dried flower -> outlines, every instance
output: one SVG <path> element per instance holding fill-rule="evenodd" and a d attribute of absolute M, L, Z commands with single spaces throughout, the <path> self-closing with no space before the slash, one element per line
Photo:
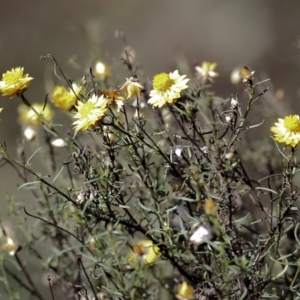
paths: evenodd
<path fill-rule="evenodd" d="M 178 285 L 178 291 L 176 295 L 176 298 L 182 300 L 193 300 L 194 298 L 194 290 L 192 286 L 188 285 L 189 284 L 185 281 Z"/>
<path fill-rule="evenodd" d="M 2 75 L 2 81 L 0 81 L 0 91 L 2 92 L 2 96 L 8 96 L 12 99 L 14 96 L 18 96 L 21 94 L 26 90 L 29 85 L 31 80 L 33 80 L 34 79 L 27 74 L 24 75 L 24 68 L 18 67 L 16 68 L 14 70 L 14 68 L 10 71 L 8 71 Z"/>
<path fill-rule="evenodd" d="M 218 77 L 219 75 L 219 73 L 215 72 L 216 66 L 217 68 L 217 64 L 216 62 L 212 62 L 204 61 L 201 66 L 202 67 L 198 66 L 195 67 L 196 73 L 196 77 L 200 79 L 204 82 L 213 82 L 213 78 Z"/>
<path fill-rule="evenodd" d="M 120 90 L 125 89 L 125 99 L 128 99 L 134 97 L 136 94 L 139 98 L 141 95 L 141 91 L 144 87 L 140 84 L 136 76 L 133 77 L 127 78 L 126 77 L 126 82 L 124 83 L 120 89 Z"/>
<path fill-rule="evenodd" d="M 239 74 L 240 78 L 244 79 L 243 80 L 243 82 L 247 82 L 248 81 L 253 80 L 253 73 L 254 75 L 255 71 L 250 72 L 249 68 L 246 66 L 244 66 L 240 69 Z"/>
<path fill-rule="evenodd" d="M 53 92 L 52 97 L 52 101 L 54 105 L 61 109 L 66 111 L 70 111 L 76 104 L 80 93 L 82 89 L 83 88 L 75 83 L 73 83 L 72 85 L 73 91 L 70 87 L 69 90 L 63 86 L 56 86 Z"/>
<path fill-rule="evenodd" d="M 124 97 L 122 97 L 119 91 L 115 90 L 101 90 L 99 93 L 99 95 L 103 95 L 108 101 L 108 105 L 118 111 L 120 111 L 120 110 L 124 104 Z"/>
<path fill-rule="evenodd" d="M 2 249 L 8 252 L 10 254 L 8 255 L 14 256 L 19 246 L 9 237 L 7 237 L 7 242 L 2 245 Z"/>
<path fill-rule="evenodd" d="M 142 113 L 137 109 L 136 108 L 134 115 L 133 114 L 133 119 L 138 120 L 143 118 L 143 113 Z"/>
<path fill-rule="evenodd" d="M 274 126 L 270 129 L 274 136 L 275 141 L 286 144 L 286 146 L 292 147 L 296 147 L 300 142 L 300 123 L 299 116 L 297 115 L 290 115 L 284 118 L 285 119 L 278 118 L 278 122 L 274 124 Z"/>
<path fill-rule="evenodd" d="M 78 101 L 78 105 L 76 107 L 78 111 L 73 117 L 79 119 L 72 124 L 77 126 L 73 127 L 77 133 L 80 130 L 86 130 L 90 127 L 95 125 L 98 121 L 102 120 L 105 115 L 107 108 L 108 101 L 103 95 L 101 96 L 93 95 L 92 97 L 88 99 L 88 101 L 84 103 L 80 101 Z"/>
<path fill-rule="evenodd" d="M 26 105 L 25 104 L 21 104 L 18 108 L 19 118 L 19 122 L 24 125 L 30 125 L 37 126 L 41 124 L 41 118 L 40 116 L 36 114 L 36 112 Z M 48 105 L 44 107 L 44 104 L 39 103 L 35 103 L 31 106 L 46 120 L 51 121 L 54 115 L 54 114 L 52 110 Z"/>
<path fill-rule="evenodd" d="M 168 103 L 173 103 L 177 102 L 178 98 L 180 98 L 180 92 L 189 87 L 185 84 L 189 81 L 189 79 L 185 79 L 186 75 L 179 75 L 178 69 L 168 74 L 166 73 L 161 73 L 154 76 L 153 81 L 153 89 L 150 93 L 150 98 L 147 102 L 154 107 L 161 107 Z"/>

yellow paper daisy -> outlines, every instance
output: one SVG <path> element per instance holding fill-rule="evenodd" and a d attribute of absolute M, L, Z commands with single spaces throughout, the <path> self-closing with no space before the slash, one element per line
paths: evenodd
<path fill-rule="evenodd" d="M 127 78 L 125 83 L 124 83 L 120 89 L 120 90 L 125 89 L 125 99 L 128 99 L 134 97 L 136 94 L 139 98 L 141 95 L 141 91 L 144 87 L 140 84 L 137 77 L 130 77 L 129 79 Z"/>
<path fill-rule="evenodd" d="M 153 89 L 150 93 L 150 98 L 147 102 L 154 107 L 161 107 L 168 103 L 173 103 L 177 102 L 178 98 L 180 98 L 180 92 L 189 87 L 185 84 L 189 81 L 189 79 L 185 79 L 186 75 L 179 75 L 178 69 L 168 74 L 166 73 L 162 73 L 154 76 L 153 81 Z"/>
<path fill-rule="evenodd" d="M 159 251 L 159 247 L 155 246 L 151 240 L 141 240 L 136 244 L 134 245 L 130 255 L 128 258 L 128 260 L 132 266 L 134 266 L 136 261 L 140 259 L 145 263 L 143 264 L 151 264 L 155 262 L 159 257 L 160 253 Z"/>
<path fill-rule="evenodd" d="M 213 82 L 213 78 L 218 77 L 219 75 L 215 70 L 217 66 L 217 62 L 213 62 L 203 61 L 201 67 L 196 65 L 195 69 L 197 73 L 196 72 L 196 76 L 204 82 Z"/>
<path fill-rule="evenodd" d="M 274 135 L 274 137 L 275 141 L 286 144 L 286 146 L 295 147 L 300 143 L 300 123 L 299 116 L 297 115 L 292 115 L 288 116 L 283 119 L 279 118 L 278 120 L 270 130 Z"/>
<path fill-rule="evenodd" d="M 19 122 L 23 125 L 30 125 L 37 126 L 41 124 L 41 120 L 40 118 L 31 108 L 24 104 L 22 104 L 18 107 L 19 117 Z M 44 117 L 47 121 L 51 121 L 54 115 L 53 111 L 51 109 L 48 105 L 44 108 L 44 104 L 36 103 L 32 104 L 32 105 L 35 110 Z"/>
<path fill-rule="evenodd" d="M 77 126 L 73 127 L 77 133 L 80 130 L 86 130 L 90 127 L 93 126 L 104 117 L 107 110 L 108 101 L 103 95 L 101 96 L 93 95 L 92 97 L 88 99 L 88 101 L 84 103 L 80 101 L 78 101 L 78 105 L 76 107 L 78 112 L 73 117 L 79 119 L 72 124 Z"/>
<path fill-rule="evenodd" d="M 182 300 L 193 300 L 194 298 L 194 290 L 192 286 L 188 285 L 189 284 L 185 281 L 178 285 L 178 291 L 176 295 L 176 298 Z"/>
<path fill-rule="evenodd" d="M 52 101 L 54 105 L 61 109 L 66 111 L 70 111 L 77 103 L 78 98 L 80 93 L 82 89 L 83 88 L 75 83 L 72 84 L 73 92 L 70 87 L 68 90 L 66 87 L 62 86 L 56 86 L 53 92 L 52 97 Z"/>
<path fill-rule="evenodd" d="M 26 90 L 29 85 L 31 80 L 33 80 L 33 78 L 28 75 L 29 74 L 24 75 L 24 68 L 23 68 L 18 67 L 14 69 L 14 68 L 10 71 L 8 71 L 2 75 L 2 81 L 0 81 L 0 91 L 2 92 L 2 96 L 8 96 L 12 98 L 17 95 L 17 96 L 21 94 Z"/>

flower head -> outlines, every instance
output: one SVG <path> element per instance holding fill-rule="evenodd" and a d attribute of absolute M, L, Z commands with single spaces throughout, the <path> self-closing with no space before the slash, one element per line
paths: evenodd
<path fill-rule="evenodd" d="M 77 110 L 77 113 L 73 117 L 79 119 L 72 124 L 77 126 L 74 128 L 77 133 L 80 130 L 86 130 L 90 127 L 93 126 L 104 117 L 107 110 L 107 107 L 108 101 L 103 95 L 101 96 L 93 95 L 92 97 L 88 99 L 88 101 L 84 103 L 80 101 L 78 101 L 78 105 L 76 106 Z"/>
<path fill-rule="evenodd" d="M 194 290 L 192 286 L 188 285 L 189 284 L 185 281 L 178 285 L 178 291 L 176 295 L 176 298 L 182 300 L 193 300 L 194 298 Z"/>
<path fill-rule="evenodd" d="M 54 105 L 63 110 L 68 111 L 72 109 L 76 104 L 80 93 L 82 88 L 74 82 L 72 85 L 73 91 L 72 89 L 68 89 L 63 86 L 56 86 L 53 92 L 52 97 L 52 101 Z"/>
<path fill-rule="evenodd" d="M 133 250 L 130 255 L 128 259 L 129 263 L 130 262 L 133 266 L 137 260 L 141 259 L 144 263 L 145 264 L 151 264 L 155 262 L 158 258 L 160 253 L 158 247 L 154 245 L 152 241 L 150 240 L 142 240 L 133 246 Z"/>
<path fill-rule="evenodd" d="M 239 74 L 240 78 L 244 79 L 243 80 L 243 82 L 247 82 L 248 81 L 253 80 L 253 74 L 256 72 L 254 71 L 251 72 L 247 66 L 244 66 L 240 69 Z"/>
<path fill-rule="evenodd" d="M 297 115 L 291 115 L 284 118 L 285 119 L 278 118 L 278 122 L 274 124 L 274 126 L 270 129 L 274 136 L 275 141 L 286 144 L 286 146 L 292 147 L 296 147 L 300 142 L 300 123 L 299 116 Z"/>
<path fill-rule="evenodd" d="M 215 215 L 218 209 L 218 207 L 215 201 L 210 198 L 206 199 L 206 200 L 204 204 L 204 212 L 209 215 Z"/>
<path fill-rule="evenodd" d="M 117 90 L 101 90 L 99 93 L 99 95 L 103 95 L 108 101 L 108 105 L 118 111 L 120 111 L 120 109 L 124 104 L 124 100 L 125 100 Z"/>
<path fill-rule="evenodd" d="M 33 80 L 33 78 L 28 75 L 29 74 L 24 75 L 24 68 L 23 68 L 18 67 L 14 69 L 14 68 L 10 71 L 8 71 L 2 75 L 2 81 L 0 81 L 0 91 L 2 92 L 2 96 L 8 96 L 12 98 L 17 95 L 17 96 L 21 94 L 26 90 L 29 85 L 31 80 Z"/>
<path fill-rule="evenodd" d="M 110 73 L 110 67 L 104 63 L 100 61 L 97 61 L 95 65 L 93 74 L 97 77 L 102 80 L 106 78 Z"/>
<path fill-rule="evenodd" d="M 153 89 L 150 93 L 150 98 L 147 102 L 154 107 L 161 107 L 168 103 L 173 103 L 177 102 L 178 98 L 180 98 L 180 92 L 189 87 L 185 84 L 189 81 L 189 79 L 185 79 L 186 75 L 179 75 L 178 69 L 168 74 L 166 73 L 161 73 L 154 76 L 153 81 Z"/>
<path fill-rule="evenodd" d="M 139 83 L 139 82 L 136 76 L 128 78 L 127 78 L 125 83 L 124 83 L 120 89 L 120 90 L 125 89 L 125 99 L 128 99 L 134 97 L 136 94 L 139 98 L 141 95 L 141 89 L 145 88 Z"/>
<path fill-rule="evenodd" d="M 19 247 L 17 243 L 16 243 L 9 237 L 7 237 L 7 242 L 2 245 L 2 249 L 7 251 L 10 254 L 8 255 L 14 256 L 17 251 Z"/>
<path fill-rule="evenodd" d="M 37 126 L 41 124 L 41 118 L 38 114 L 37 116 L 36 112 L 40 114 L 48 121 L 51 121 L 54 115 L 53 111 L 51 109 L 48 105 L 44 107 L 44 104 L 39 103 L 35 103 L 31 106 L 35 109 L 34 110 L 24 104 L 22 104 L 18 107 L 19 117 L 19 122 L 23 125 L 30 125 Z"/>
<path fill-rule="evenodd" d="M 215 72 L 216 66 L 217 68 L 217 64 L 216 62 L 212 62 L 204 61 L 201 66 L 196 66 L 195 68 L 196 72 L 196 76 L 202 80 L 204 82 L 213 82 L 213 78 L 218 77 L 219 75 L 219 73 Z"/>

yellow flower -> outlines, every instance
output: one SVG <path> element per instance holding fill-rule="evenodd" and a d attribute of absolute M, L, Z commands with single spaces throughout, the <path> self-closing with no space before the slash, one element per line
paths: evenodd
<path fill-rule="evenodd" d="M 215 70 L 217 66 L 217 62 L 213 62 L 203 61 L 201 67 L 196 65 L 195 69 L 197 73 L 197 77 L 201 79 L 204 82 L 213 82 L 213 78 L 216 77 L 220 76 L 219 75 Z"/>
<path fill-rule="evenodd" d="M 185 84 L 189 81 L 189 79 L 185 79 L 186 75 L 179 75 L 178 69 L 168 74 L 166 73 L 162 73 L 154 76 L 153 81 L 153 89 L 150 93 L 150 98 L 147 102 L 154 107 L 161 107 L 168 103 L 173 103 L 177 102 L 178 98 L 180 98 L 180 92 L 189 87 Z"/>
<path fill-rule="evenodd" d="M 207 214 L 211 215 L 215 215 L 218 209 L 218 207 L 215 201 L 209 198 L 210 199 L 206 199 L 204 206 L 204 212 Z"/>
<path fill-rule="evenodd" d="M 19 246 L 14 242 L 11 238 L 7 237 L 7 242 L 2 245 L 2 249 L 8 252 L 11 256 L 15 255 L 16 252 Z"/>
<path fill-rule="evenodd" d="M 37 126 L 41 124 L 41 119 L 31 108 L 24 104 L 22 104 L 18 107 L 19 117 L 19 122 L 23 125 L 32 125 Z M 44 108 L 44 104 L 36 103 L 32 104 L 32 107 L 48 121 L 51 121 L 54 115 L 53 111 L 51 109 L 48 105 Z"/>
<path fill-rule="evenodd" d="M 132 266 L 134 266 L 135 262 L 140 259 L 145 263 L 143 264 L 151 264 L 155 262 L 159 257 L 160 254 L 158 246 L 153 245 L 153 242 L 150 240 L 142 240 L 133 246 L 133 250 L 130 255 L 128 259 Z"/>
<path fill-rule="evenodd" d="M 29 86 L 30 82 L 30 81 L 34 79 L 27 74 L 25 75 L 22 73 L 24 72 L 24 68 L 23 68 L 18 67 L 14 69 L 14 68 L 10 71 L 8 71 L 2 75 L 2 81 L 0 81 L 0 91 L 2 92 L 2 96 L 8 96 L 12 98 L 17 95 L 18 96 L 24 92 L 27 88 Z"/>
<path fill-rule="evenodd" d="M 253 74 L 256 72 L 254 71 L 251 72 L 247 66 L 244 66 L 240 69 L 239 74 L 240 78 L 244 79 L 243 80 L 243 82 L 247 82 L 248 81 L 253 80 Z"/>
<path fill-rule="evenodd" d="M 194 298 L 194 290 L 192 286 L 188 285 L 189 284 L 185 281 L 181 283 L 183 284 L 179 284 L 178 287 L 178 291 L 176 295 L 176 298 L 182 300 L 193 300 Z"/>
<path fill-rule="evenodd" d="M 136 76 L 128 78 L 127 78 L 125 83 L 124 83 L 120 89 L 120 90 L 125 89 L 125 99 L 128 99 L 134 97 L 136 94 L 139 98 L 141 95 L 141 89 L 145 88 L 139 83 L 139 82 Z"/>
<path fill-rule="evenodd" d="M 104 117 L 107 110 L 108 100 L 103 97 L 105 96 L 98 96 L 93 94 L 93 96 L 92 97 L 88 99 L 88 101 L 84 103 L 80 101 L 78 101 L 78 105 L 76 107 L 78 112 L 73 117 L 79 119 L 72 124 L 77 126 L 74 128 L 77 133 L 80 130 L 86 130 L 90 127 L 93 126 Z"/>
<path fill-rule="evenodd" d="M 70 87 L 69 90 L 63 86 L 56 86 L 53 92 L 52 97 L 52 101 L 54 105 L 63 110 L 68 111 L 72 109 L 76 104 L 80 93 L 82 88 L 82 87 L 78 85 L 75 83 L 73 83 L 72 86 L 74 93 Z"/>
<path fill-rule="evenodd" d="M 284 118 L 285 119 L 278 118 L 278 122 L 274 124 L 274 126 L 270 129 L 274 136 L 275 141 L 286 144 L 286 146 L 295 147 L 300 143 L 300 123 L 299 116 L 297 115 L 291 115 Z"/>
<path fill-rule="evenodd" d="M 117 90 L 101 90 L 99 93 L 99 95 L 103 95 L 108 101 L 108 106 L 113 108 L 118 111 L 120 111 L 121 107 L 124 105 L 123 101 L 125 100 Z"/>

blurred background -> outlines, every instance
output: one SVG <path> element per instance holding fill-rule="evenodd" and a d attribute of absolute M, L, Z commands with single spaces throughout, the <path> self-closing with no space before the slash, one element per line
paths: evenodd
<path fill-rule="evenodd" d="M 92 0 L 50 1 L 26 0 L 27 1 L 6 1 L 0 11 L 0 74 L 14 67 L 20 66 L 25 68 L 25 72 L 35 78 L 25 96 L 32 102 L 43 102 L 46 94 L 53 92 L 45 83 L 46 74 L 53 73 L 53 62 L 39 59 L 41 55 L 50 53 L 54 55 L 69 79 L 77 79 L 82 77 L 82 69 L 77 69 L 70 65 L 70 60 L 75 58 L 84 69 L 91 67 L 91 57 L 108 62 L 118 62 L 124 47 L 124 42 L 118 36 L 121 30 L 125 35 L 127 44 L 132 46 L 136 54 L 136 59 L 147 79 L 158 73 L 174 71 L 174 61 L 180 57 L 192 66 L 205 60 L 218 62 L 217 72 L 221 74 L 216 80 L 214 88 L 218 95 L 225 98 L 236 92 L 242 93 L 243 88 L 232 84 L 229 76 L 235 67 L 245 65 L 256 71 L 256 78 L 271 78 L 271 95 L 280 90 L 280 100 L 289 102 L 290 112 L 300 114 L 300 95 L 299 84 L 300 62 L 300 1 L 263 1 L 259 0 L 239 1 L 192 0 L 186 1 L 175 0 L 153 1 L 128 0 L 124 1 L 111 0 L 107 1 Z M 1 117 L 0 132 L 0 143 L 5 142 L 9 152 L 13 157 L 16 152 L 16 141 L 20 138 L 21 128 L 17 122 L 17 106 L 21 103 L 19 98 L 12 99 L 0 97 L 0 107 L 4 107 Z M 25 196 L 16 189 L 20 182 L 9 167 L 0 169 L 0 202 L 5 212 L 6 195 L 15 195 L 17 201 Z M 55 84 L 60 82 L 55 78 Z"/>

